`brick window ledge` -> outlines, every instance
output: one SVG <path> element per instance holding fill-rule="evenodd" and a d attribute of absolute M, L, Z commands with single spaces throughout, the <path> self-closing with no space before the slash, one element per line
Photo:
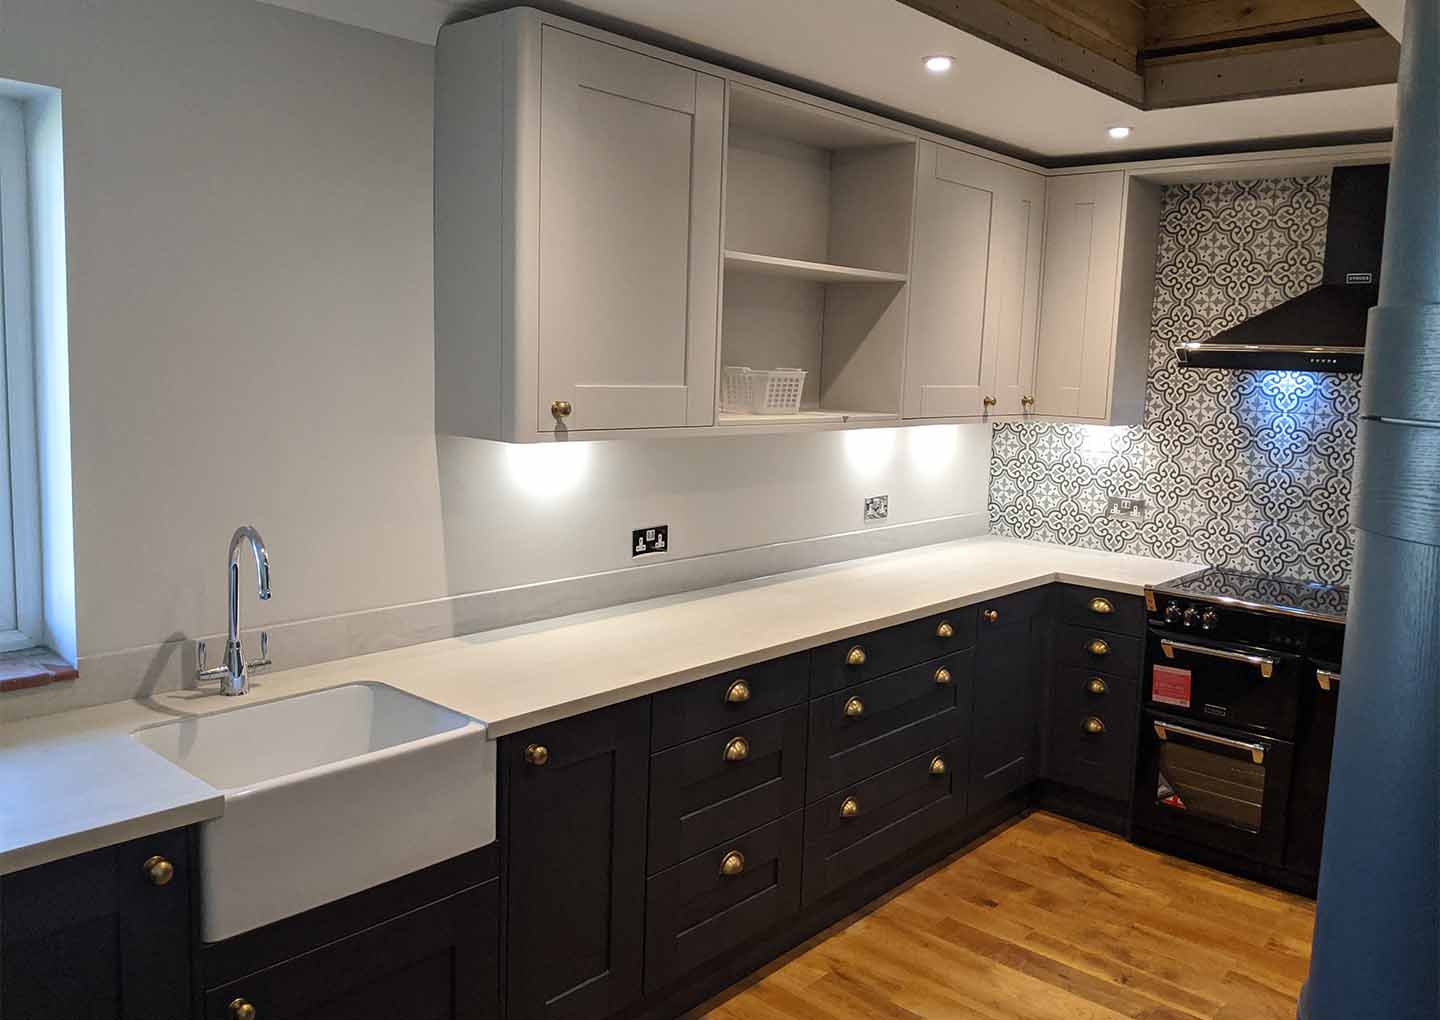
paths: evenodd
<path fill-rule="evenodd" d="M 75 680 L 78 676 L 78 670 L 48 649 L 37 648 L 0 654 L 0 694 L 43 686 L 59 682 Z"/>

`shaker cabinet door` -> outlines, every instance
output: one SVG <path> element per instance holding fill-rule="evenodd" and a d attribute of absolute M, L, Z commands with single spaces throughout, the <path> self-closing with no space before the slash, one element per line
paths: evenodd
<path fill-rule="evenodd" d="M 713 424 L 717 332 L 724 85 L 719 78 L 547 25 L 542 32 L 540 146 L 538 427 L 543 431 L 648 428 Z"/>

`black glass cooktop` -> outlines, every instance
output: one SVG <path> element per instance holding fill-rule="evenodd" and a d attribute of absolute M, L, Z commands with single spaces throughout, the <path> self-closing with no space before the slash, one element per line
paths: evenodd
<path fill-rule="evenodd" d="M 1267 612 L 1344 623 L 1348 608 L 1348 588 L 1321 584 L 1296 579 L 1253 574 L 1213 567 L 1155 587 L 1157 593 L 1209 601 Z"/>

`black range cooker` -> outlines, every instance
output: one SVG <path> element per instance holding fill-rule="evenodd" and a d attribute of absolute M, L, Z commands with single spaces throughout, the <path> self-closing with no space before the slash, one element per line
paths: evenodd
<path fill-rule="evenodd" d="M 1148 627 L 1133 833 L 1137 842 L 1312 895 L 1318 875 L 1348 593 L 1344 588 L 1212 568 L 1146 590 Z"/>

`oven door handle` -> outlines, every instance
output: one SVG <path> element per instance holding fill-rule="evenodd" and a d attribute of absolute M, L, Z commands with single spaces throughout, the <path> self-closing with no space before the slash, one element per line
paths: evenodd
<path fill-rule="evenodd" d="M 1167 658 L 1173 659 L 1176 650 L 1205 655 L 1230 661 L 1247 663 L 1257 667 L 1263 678 L 1268 679 L 1273 676 L 1277 662 L 1274 658 L 1255 654 L 1238 652 L 1164 638 L 1159 643 Z"/>
<path fill-rule="evenodd" d="M 1157 720 L 1153 723 L 1156 736 L 1162 740 L 1167 740 L 1170 733 L 1177 734 L 1210 742 L 1235 749 L 1249 752 L 1255 765 L 1263 764 L 1267 748 L 1264 744 L 1241 741 Z"/>

